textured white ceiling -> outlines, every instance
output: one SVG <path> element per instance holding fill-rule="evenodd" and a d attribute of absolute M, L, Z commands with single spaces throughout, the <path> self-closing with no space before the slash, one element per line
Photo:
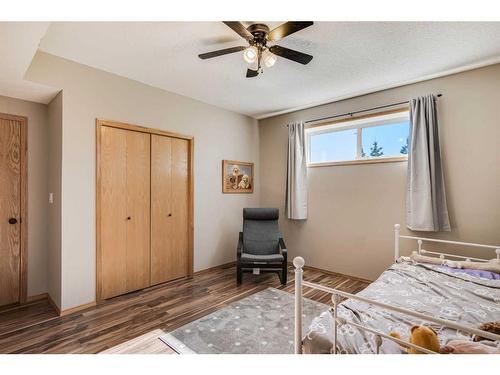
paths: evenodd
<path fill-rule="evenodd" d="M 49 26 L 49 22 L 0 22 L 0 95 L 38 102 L 48 103 L 59 90 L 51 88 L 25 80 L 24 76 L 38 48 L 41 39 L 45 34 Z"/>
<path fill-rule="evenodd" d="M 246 66 L 241 53 L 223 56 L 209 60 L 200 60 L 197 55 L 204 52 L 246 44 L 237 34 L 220 22 L 161 22 L 155 23 L 65 22 L 51 24 L 39 47 L 43 51 L 227 109 L 259 118 L 275 113 L 303 107 L 363 93 L 376 89 L 385 88 L 475 64 L 490 63 L 500 57 L 500 23 L 461 23 L 317 22 L 312 26 L 282 40 L 281 45 L 311 54 L 315 57 L 310 64 L 305 66 L 280 58 L 275 65 L 256 78 L 245 79 Z M 266 22 L 272 28 L 282 22 Z"/>

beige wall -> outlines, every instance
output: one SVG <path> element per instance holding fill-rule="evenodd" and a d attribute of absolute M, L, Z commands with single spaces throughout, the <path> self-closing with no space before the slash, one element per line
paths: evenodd
<path fill-rule="evenodd" d="M 234 260 L 235 245 L 241 224 L 241 209 L 248 206 L 275 206 L 280 208 L 283 218 L 287 136 L 286 123 L 293 120 L 303 120 L 390 103 L 428 93 L 442 93 L 439 103 L 443 157 L 448 202 L 453 231 L 436 237 L 495 244 L 500 243 L 500 202 L 498 192 L 500 184 L 500 132 L 498 111 L 500 79 L 500 65 L 485 68 L 380 92 L 259 121 L 209 105 L 47 54 L 38 52 L 27 74 L 28 79 L 64 90 L 47 106 L 0 97 L 0 111 L 29 117 L 29 182 L 30 186 L 29 293 L 36 294 L 48 291 L 63 310 L 89 302 L 95 299 L 95 118 L 105 118 L 193 135 L 195 140 L 195 271 Z M 395 222 L 404 225 L 406 162 L 394 163 L 313 168 L 309 170 L 309 219 L 305 222 L 292 222 L 282 219 L 281 224 L 291 256 L 303 255 L 308 265 L 373 279 L 392 261 L 392 227 Z M 221 194 L 220 167 L 222 158 L 256 162 L 256 192 L 251 195 L 225 195 Z M 54 204 L 49 206 L 47 201 L 48 191 L 54 192 Z"/>
<path fill-rule="evenodd" d="M 28 296 L 33 296 L 47 292 L 47 253 L 48 243 L 46 214 L 48 207 L 48 193 L 46 179 L 48 168 L 47 107 L 46 105 L 0 96 L 0 112 L 28 117 Z"/>
<path fill-rule="evenodd" d="M 63 95 L 61 91 L 48 105 L 48 130 L 49 154 L 48 177 L 47 183 L 48 187 L 48 192 L 53 194 L 53 203 L 49 204 L 48 219 L 49 224 L 48 231 L 48 251 L 47 255 L 48 269 L 48 290 L 51 297 L 55 304 L 61 307 L 61 261 L 62 257 L 61 248 L 61 224 L 62 208 L 61 203 L 62 173 L 62 136 L 63 114 Z"/>
<path fill-rule="evenodd" d="M 257 122 L 250 118 L 117 76 L 40 52 L 35 57 L 27 74 L 27 79 L 63 89 L 62 166 L 62 295 L 61 308 L 66 309 L 95 300 L 95 118 L 104 118 L 192 135 L 195 139 L 195 195 L 195 250 L 194 261 L 195 271 L 234 260 L 238 233 L 241 226 L 242 207 L 259 205 L 259 190 L 253 194 L 225 195 L 221 193 L 221 159 L 230 159 L 256 162 L 256 176 L 259 177 L 259 139 Z"/>
<path fill-rule="evenodd" d="M 500 244 L 500 111 L 500 64 L 480 69 L 375 93 L 259 121 L 260 132 L 261 188 L 261 206 L 278 206 L 284 212 L 286 170 L 287 122 L 294 120 L 305 120 L 387 104 L 429 93 L 442 93 L 443 97 L 439 99 L 439 116 L 446 189 L 452 232 L 435 234 L 436 237 L 474 242 Z M 405 223 L 405 194 L 406 162 L 393 163 L 309 168 L 309 218 L 305 223 L 282 220 L 281 224 L 291 256 L 302 255 L 311 266 L 372 279 L 376 278 L 391 262 L 393 253 L 393 223 Z M 493 256 L 478 250 L 473 250 L 479 255 Z M 433 235 L 419 232 L 418 235 Z"/>

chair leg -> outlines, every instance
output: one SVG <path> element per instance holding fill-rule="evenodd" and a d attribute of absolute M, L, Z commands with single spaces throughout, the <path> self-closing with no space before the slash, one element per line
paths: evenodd
<path fill-rule="evenodd" d="M 239 286 L 242 282 L 242 271 L 240 266 L 238 264 L 237 269 L 237 283 Z"/>
<path fill-rule="evenodd" d="M 287 281 L 287 268 L 286 263 L 282 268 L 282 270 L 280 276 L 281 283 L 282 285 L 286 285 Z"/>

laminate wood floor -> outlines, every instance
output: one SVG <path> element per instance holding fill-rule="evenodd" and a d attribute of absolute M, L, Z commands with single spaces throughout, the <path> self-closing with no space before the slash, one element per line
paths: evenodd
<path fill-rule="evenodd" d="M 28 303 L 27 304 L 6 306 L 0 308 L 0 337 L 17 330 L 58 318 L 58 314 L 46 298 Z"/>
<path fill-rule="evenodd" d="M 75 313 L 38 322 L 28 313 L 18 315 L 17 319 L 9 316 L 8 330 L 0 334 L 0 353 L 172 353 L 171 349 L 159 341 L 158 336 L 215 311 L 238 299 L 245 297 L 269 287 L 274 287 L 293 293 L 293 268 L 289 266 L 289 280 L 287 286 L 281 286 L 277 274 L 264 274 L 256 276 L 245 273 L 242 285 L 236 286 L 234 265 L 227 265 L 197 273 L 190 279 L 181 279 L 107 300 L 97 305 Z M 305 279 L 352 293 L 357 293 L 368 285 L 368 281 L 344 275 L 314 269 L 306 268 L 304 272 Z M 304 296 L 323 303 L 330 303 L 330 296 L 326 293 L 306 288 Z M 6 319 L 0 310 L 0 322 Z"/>

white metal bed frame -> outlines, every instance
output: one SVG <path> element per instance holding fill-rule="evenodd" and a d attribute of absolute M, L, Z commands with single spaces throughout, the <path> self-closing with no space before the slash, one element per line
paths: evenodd
<path fill-rule="evenodd" d="M 295 269 L 295 329 L 294 344 L 295 354 L 302 354 L 302 340 L 303 336 L 302 327 L 302 303 L 303 297 L 302 290 L 303 286 L 323 291 L 332 294 L 334 321 L 333 344 L 332 353 L 337 355 L 337 330 L 339 326 L 346 324 L 356 327 L 375 334 L 376 342 L 376 353 L 378 354 L 382 341 L 382 337 L 429 354 L 434 354 L 435 352 L 400 339 L 393 337 L 369 327 L 364 326 L 357 323 L 351 322 L 337 316 L 338 305 L 341 297 L 352 299 L 364 302 L 382 309 L 393 311 L 401 313 L 446 327 L 463 331 L 500 342 L 500 335 L 456 323 L 448 320 L 437 318 L 421 313 L 372 300 L 367 298 L 342 291 L 303 280 L 303 269 L 305 262 L 302 257 L 295 257 L 293 261 Z M 446 256 L 450 258 L 480 261 L 488 261 L 483 259 L 424 250 L 422 246 L 423 241 L 453 244 L 457 245 L 493 249 L 496 254 L 496 258 L 500 260 L 500 246 L 488 245 L 410 236 L 400 235 L 400 224 L 394 225 L 394 260 L 397 261 L 400 256 L 400 239 L 410 239 L 417 240 L 419 254 L 430 254 L 437 255 L 444 260 Z"/>

